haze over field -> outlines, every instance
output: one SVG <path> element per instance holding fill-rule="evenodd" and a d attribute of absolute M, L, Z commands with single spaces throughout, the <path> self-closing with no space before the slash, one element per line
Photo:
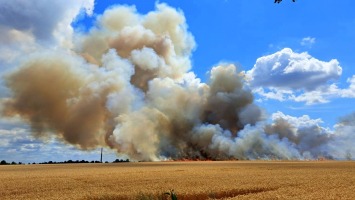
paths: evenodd
<path fill-rule="evenodd" d="M 253 66 L 248 69 L 239 67 L 233 62 L 220 62 L 209 68 L 206 79 L 202 73 L 195 73 L 194 51 L 198 51 L 194 35 L 190 30 L 183 9 L 175 8 L 166 3 L 155 3 L 155 9 L 140 13 L 134 5 L 113 5 L 105 8 L 102 13 L 95 13 L 93 0 L 66 1 L 56 0 L 49 5 L 46 1 L 38 0 L 33 3 L 19 0 L 9 1 L 0 1 L 0 30 L 1 34 L 0 61 L 2 75 L 1 88 L 1 109 L 2 115 L 0 135 L 2 153 L 0 159 L 11 159 L 11 155 L 17 155 L 17 159 L 26 159 L 26 155 L 31 155 L 31 159 L 39 159 L 32 155 L 43 150 L 48 158 L 57 159 L 51 153 L 58 154 L 65 144 L 84 151 L 104 147 L 135 160 L 155 161 L 171 159 L 317 159 L 321 157 L 343 159 L 355 155 L 355 112 L 348 110 L 333 127 L 324 127 L 321 117 L 312 119 L 307 113 L 299 112 L 297 117 L 287 114 L 280 109 L 270 114 L 268 108 L 268 102 L 296 102 L 311 109 L 315 105 L 324 104 L 345 99 L 352 103 L 355 96 L 355 77 L 353 70 L 347 79 L 347 84 L 337 84 L 344 70 L 338 59 L 317 59 L 307 52 L 292 49 L 286 45 L 271 53 L 260 53 Z M 314 37 L 303 36 L 301 46 L 311 47 L 316 41 Z M 212 40 L 216 39 L 212 32 L 206 34 Z M 85 19 L 94 21 L 92 27 Z M 228 46 L 228 38 L 223 45 Z"/>

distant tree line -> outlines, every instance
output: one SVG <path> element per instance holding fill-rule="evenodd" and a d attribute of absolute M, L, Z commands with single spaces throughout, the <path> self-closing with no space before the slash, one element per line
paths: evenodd
<path fill-rule="evenodd" d="M 10 163 L 8 163 L 4 160 L 3 159 L 0 163 L 0 165 L 15 165 L 19 164 L 20 165 L 24 163 L 21 162 L 17 163 L 13 161 Z"/>
<path fill-rule="evenodd" d="M 82 163 L 102 163 L 99 161 L 95 160 L 91 161 L 81 160 L 66 160 L 68 161 L 58 162 L 55 161 L 41 162 L 37 164 L 67 164 Z M 35 164 L 37 163 L 33 163 L 31 164 Z"/>
<path fill-rule="evenodd" d="M 129 159 L 124 160 L 122 159 L 117 159 L 114 161 L 112 162 L 115 163 L 126 162 L 130 162 Z"/>
<path fill-rule="evenodd" d="M 81 160 L 68 160 L 66 161 L 60 162 L 52 161 L 36 163 L 35 162 L 31 163 L 27 163 L 30 164 L 67 164 L 84 163 L 102 163 L 99 161 L 95 160 L 91 161 Z M 17 163 L 13 161 L 14 162 L 9 163 L 4 160 L 3 159 L 0 163 L 0 165 L 15 165 L 19 164 L 20 165 L 25 163 L 19 162 Z M 124 159 L 117 159 L 112 162 L 113 163 L 130 162 L 130 160 L 128 159 L 122 160 Z M 105 163 L 109 163 L 107 160 Z"/>

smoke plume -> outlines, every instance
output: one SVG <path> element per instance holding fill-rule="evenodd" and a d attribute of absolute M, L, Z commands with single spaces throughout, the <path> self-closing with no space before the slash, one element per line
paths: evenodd
<path fill-rule="evenodd" d="M 328 151 L 330 141 L 334 141 L 331 132 L 319 126 L 320 121 L 305 120 L 304 124 L 295 124 L 301 119 L 294 119 L 281 113 L 275 115 L 271 124 L 265 123 L 265 114 L 253 101 L 253 93 L 246 87 L 243 74 L 233 65 L 223 65 L 212 67 L 208 82 L 202 83 L 191 70 L 190 56 L 195 47 L 194 39 L 187 26 L 183 13 L 164 4 L 157 4 L 156 10 L 144 15 L 139 14 L 134 7 L 118 6 L 110 8 L 97 18 L 96 26 L 87 33 L 75 35 L 74 48 L 39 51 L 31 55 L 24 62 L 5 77 L 5 81 L 12 94 L 3 104 L 3 116 L 20 116 L 30 124 L 33 133 L 36 137 L 45 138 L 54 136 L 83 150 L 104 146 L 114 149 L 120 154 L 125 154 L 136 160 L 153 161 L 167 159 L 294 159 L 316 158 L 320 156 L 331 156 Z"/>

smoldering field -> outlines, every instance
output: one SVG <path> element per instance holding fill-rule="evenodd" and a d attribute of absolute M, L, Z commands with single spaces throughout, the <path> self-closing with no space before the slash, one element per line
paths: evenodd
<path fill-rule="evenodd" d="M 145 199 L 159 199 L 163 197 L 163 193 L 174 189 L 179 199 L 274 199 L 353 199 L 355 195 L 355 162 L 318 161 L 304 162 L 256 161 L 221 161 L 215 162 L 205 161 L 203 162 L 169 162 L 102 164 L 32 165 L 0 166 L 0 193 L 1 199 Z"/>

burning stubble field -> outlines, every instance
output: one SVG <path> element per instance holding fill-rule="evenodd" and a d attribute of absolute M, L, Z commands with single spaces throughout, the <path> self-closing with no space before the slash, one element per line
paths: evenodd
<path fill-rule="evenodd" d="M 163 199 L 169 196 L 162 194 L 173 189 L 177 195 L 178 199 L 312 199 L 355 199 L 355 162 L 343 162 L 329 161 L 307 162 L 255 161 L 233 161 L 213 162 L 205 161 L 203 162 L 163 162 L 141 163 L 91 164 L 27 165 L 7 166 L 0 166 L 0 199 Z"/>

